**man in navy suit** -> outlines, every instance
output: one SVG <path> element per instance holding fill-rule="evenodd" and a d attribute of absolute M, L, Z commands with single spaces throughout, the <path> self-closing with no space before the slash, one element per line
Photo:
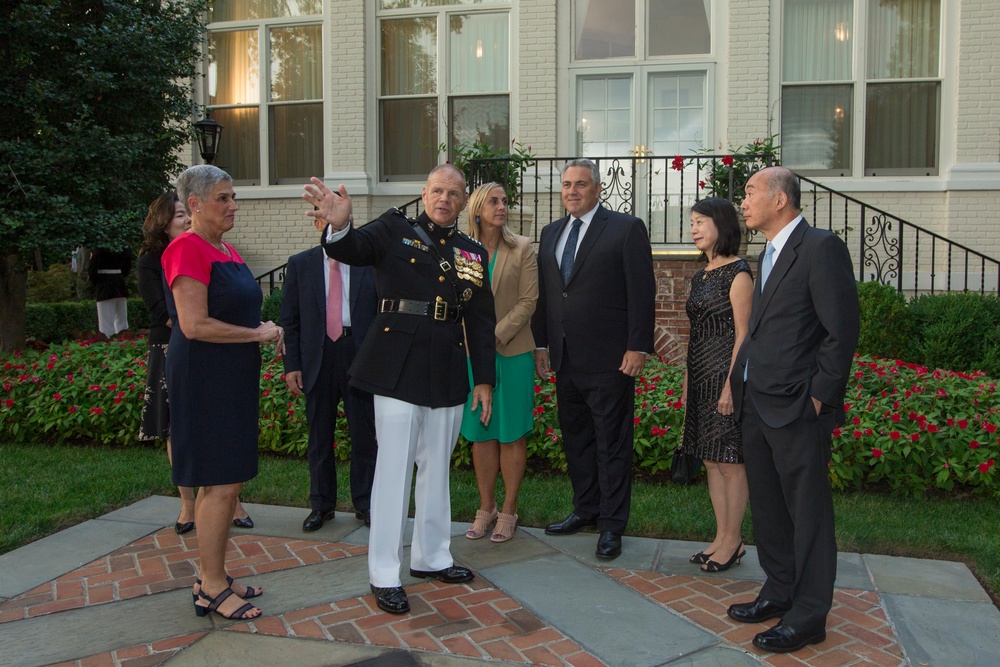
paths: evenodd
<path fill-rule="evenodd" d="M 280 319 L 285 331 L 284 367 L 286 384 L 293 395 L 306 394 L 306 413 L 309 426 L 308 459 L 310 474 L 310 513 L 303 523 L 303 531 L 314 531 L 333 518 L 337 499 L 336 457 L 333 447 L 339 403 L 343 398 L 351 443 L 350 482 L 356 517 L 370 526 L 370 499 L 375 469 L 377 448 L 375 432 L 373 398 L 370 393 L 349 386 L 348 370 L 375 316 L 377 302 L 373 270 L 367 267 L 352 267 L 327 258 L 322 248 L 318 246 L 288 258 Z M 330 312 L 327 304 L 335 304 L 339 311 Z"/>
<path fill-rule="evenodd" d="M 794 173 L 780 166 L 757 171 L 748 181 L 742 207 L 748 228 L 761 232 L 768 242 L 760 257 L 748 332 L 739 350 L 730 378 L 736 415 L 740 418 L 755 538 L 760 564 L 767 577 L 755 601 L 731 605 L 727 614 L 737 621 L 753 623 L 782 618 L 774 627 L 755 636 L 753 644 L 765 651 L 790 652 L 825 640 L 826 618 L 832 604 L 837 561 L 833 506 L 828 473 L 833 427 L 843 422 L 845 391 L 859 334 L 859 305 L 851 258 L 845 243 L 832 232 L 811 227 L 800 214 L 800 185 Z"/>
<path fill-rule="evenodd" d="M 562 174 L 562 202 L 569 215 L 543 228 L 538 251 L 539 299 L 531 324 L 536 345 L 535 360 L 538 377 L 547 378 L 551 369 L 556 372 L 558 414 L 573 491 L 573 511 L 564 520 L 547 526 L 546 533 L 554 535 L 571 534 L 595 524 L 600 532 L 595 555 L 606 560 L 621 554 L 621 539 L 629 517 L 634 426 L 634 379 L 653 350 L 655 284 L 649 235 L 641 219 L 605 209 L 599 202 L 601 187 L 599 170 L 591 160 L 578 159 L 568 162 Z"/>

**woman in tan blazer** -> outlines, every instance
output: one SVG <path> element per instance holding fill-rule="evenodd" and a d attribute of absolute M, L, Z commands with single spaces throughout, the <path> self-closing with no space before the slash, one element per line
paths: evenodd
<path fill-rule="evenodd" d="M 491 524 L 496 523 L 491 536 L 492 542 L 505 542 L 513 536 L 518 518 L 516 513 L 517 499 L 526 464 L 526 436 L 533 429 L 534 385 L 533 338 L 529 324 L 538 299 L 538 282 L 536 258 L 529 239 L 515 234 L 507 227 L 508 201 L 503 187 L 493 181 L 477 188 L 469 198 L 468 233 L 484 245 L 489 254 L 489 274 L 494 295 L 496 315 L 497 382 L 493 394 L 493 412 L 489 425 L 484 427 L 468 402 L 461 428 L 462 435 L 473 443 L 473 460 L 482 504 L 466 537 L 470 539 L 479 539 L 485 536 Z M 497 476 L 502 473 L 505 490 L 502 510 L 498 510 L 495 494 Z"/>

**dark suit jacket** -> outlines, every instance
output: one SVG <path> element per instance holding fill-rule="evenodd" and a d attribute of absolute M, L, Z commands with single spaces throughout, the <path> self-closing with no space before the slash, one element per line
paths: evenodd
<path fill-rule="evenodd" d="M 495 317 L 493 296 L 489 285 L 488 254 L 481 244 L 453 228 L 441 229 L 423 214 L 416 220 L 428 234 L 438 252 L 454 267 L 448 273 L 457 280 L 455 285 L 444 275 L 435 255 L 420 238 L 407 218 L 396 209 L 391 209 L 369 224 L 349 230 L 338 242 L 325 243 L 325 233 L 321 241 L 328 255 L 346 263 L 374 266 L 379 299 L 401 299 L 434 303 L 439 299 L 451 305 L 462 304 L 463 314 L 459 322 L 437 321 L 430 317 L 396 312 L 379 313 L 350 370 L 352 386 L 371 393 L 430 408 L 464 405 L 469 394 L 469 359 L 475 384 L 495 385 Z M 466 352 L 465 335 L 468 340 L 468 358 Z"/>
<path fill-rule="evenodd" d="M 859 304 L 851 260 L 846 245 L 834 233 L 813 228 L 803 219 L 798 224 L 777 258 L 762 292 L 756 285 L 747 336 L 740 349 L 730 378 L 736 416 L 741 414 L 744 385 L 744 369 L 749 360 L 747 387 L 762 421 L 772 428 L 781 428 L 802 416 L 812 396 L 834 409 L 837 423 L 842 423 L 845 391 L 859 334 Z M 763 252 L 758 260 L 758 271 Z"/>
<path fill-rule="evenodd" d="M 584 372 L 610 372 L 618 370 L 626 350 L 653 353 L 656 290 L 648 232 L 640 219 L 612 211 L 599 206 L 578 248 L 569 282 L 564 286 L 555 254 L 555 248 L 563 230 L 570 220 L 568 216 L 549 224 L 542 230 L 538 253 L 539 300 L 531 322 L 536 347 L 549 347 L 551 368 L 558 373 L 562 359 L 564 340 L 573 355 L 574 365 Z"/>
<path fill-rule="evenodd" d="M 322 247 L 318 246 L 289 258 L 282 297 L 280 321 L 285 331 L 285 353 L 283 357 L 285 371 L 303 371 L 303 390 L 308 393 L 314 387 L 321 364 L 326 332 L 326 286 L 324 280 L 324 265 L 326 257 Z M 356 347 L 360 347 L 375 317 L 377 302 L 374 273 L 369 267 L 352 266 L 350 270 L 350 303 L 352 338 Z"/>

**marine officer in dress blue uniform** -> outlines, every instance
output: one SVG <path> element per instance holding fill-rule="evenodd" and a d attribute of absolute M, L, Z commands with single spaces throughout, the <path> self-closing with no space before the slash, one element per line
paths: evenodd
<path fill-rule="evenodd" d="M 374 394 L 376 430 L 379 450 L 371 502 L 371 531 L 369 541 L 369 578 L 379 608 L 390 613 L 406 613 L 410 607 L 399 578 L 413 467 L 416 463 L 415 513 L 409 574 L 450 583 L 464 583 L 475 576 L 469 569 L 455 565 L 450 552 L 451 513 L 448 476 L 469 387 L 466 358 L 471 360 L 474 383 L 472 405 L 485 425 L 491 416 L 492 388 L 495 383 L 495 313 L 485 248 L 457 229 L 456 222 L 468 199 L 464 174 L 449 163 L 432 169 L 421 194 L 425 212 L 412 221 L 393 208 L 363 227 L 353 227 L 351 200 L 343 184 L 333 192 L 320 179 L 312 178 L 302 197 L 316 208 L 306 213 L 322 233 L 321 243 L 328 256 L 348 264 L 374 266 L 380 311 L 350 370 L 352 386 Z"/>

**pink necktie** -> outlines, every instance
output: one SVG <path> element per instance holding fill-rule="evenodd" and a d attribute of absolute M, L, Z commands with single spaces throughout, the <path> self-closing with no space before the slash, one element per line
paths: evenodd
<path fill-rule="evenodd" d="M 330 273 L 327 300 L 326 327 L 327 336 L 334 341 L 338 341 L 343 332 L 342 297 L 342 279 L 339 267 L 339 263 L 335 260 L 330 260 Z"/>

